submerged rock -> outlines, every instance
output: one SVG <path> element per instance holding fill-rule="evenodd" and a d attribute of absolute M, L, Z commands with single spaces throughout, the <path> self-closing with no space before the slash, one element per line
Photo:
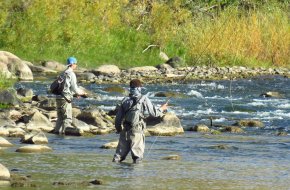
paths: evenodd
<path fill-rule="evenodd" d="M 180 160 L 181 158 L 181 156 L 177 155 L 168 155 L 170 156 L 163 157 L 162 160 Z"/>
<path fill-rule="evenodd" d="M 96 179 L 92 181 L 87 182 L 89 181 L 72 182 L 54 182 L 53 185 L 56 186 L 69 186 L 76 187 L 76 186 L 81 188 L 83 186 L 97 185 L 101 185 L 105 183 L 102 180 Z"/>
<path fill-rule="evenodd" d="M 53 150 L 50 147 L 42 145 L 26 145 L 28 146 L 24 146 L 17 149 L 16 152 L 27 153 L 39 153 L 50 152 Z"/>
<path fill-rule="evenodd" d="M 126 94 L 127 92 L 125 89 L 120 86 L 110 86 L 112 87 L 108 87 L 104 89 L 104 91 L 109 92 L 117 93 L 122 94 Z"/>
<path fill-rule="evenodd" d="M 113 141 L 115 142 L 110 142 L 105 144 L 101 146 L 101 148 L 108 149 L 113 149 L 117 148 L 118 142 L 119 141 Z"/>
<path fill-rule="evenodd" d="M 19 175 L 14 173 L 12 173 L 11 176 L 11 187 L 37 187 L 37 185 L 32 183 L 30 179 L 30 177 L 26 176 Z"/>
<path fill-rule="evenodd" d="M 235 150 L 239 148 L 236 147 L 223 144 L 219 144 L 221 145 L 216 145 L 211 147 L 211 148 L 216 149 L 226 150 L 231 149 L 235 149 Z"/>

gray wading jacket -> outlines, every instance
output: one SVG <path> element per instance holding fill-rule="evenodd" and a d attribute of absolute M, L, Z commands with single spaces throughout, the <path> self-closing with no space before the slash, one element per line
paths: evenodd
<path fill-rule="evenodd" d="M 120 106 L 116 115 L 115 122 L 115 127 L 118 133 L 119 132 L 122 130 L 122 124 L 124 120 L 125 116 L 125 115 L 129 109 L 130 109 L 134 102 L 133 98 L 131 97 L 127 97 L 125 98 L 124 98 Z M 143 97 L 145 98 L 142 98 L 142 102 L 139 102 L 142 104 L 141 109 L 141 113 L 143 116 L 145 112 L 148 112 L 149 115 L 155 117 L 159 117 L 163 116 L 162 110 L 159 108 L 157 108 L 155 107 L 147 96 Z M 137 101 L 142 97 L 138 96 L 140 97 L 137 97 Z M 145 129 L 145 126 L 144 127 Z"/>
<path fill-rule="evenodd" d="M 73 100 L 73 96 L 74 94 L 79 95 L 83 94 L 83 91 L 78 87 L 77 82 L 76 76 L 72 69 L 70 67 L 64 71 L 64 74 L 66 78 L 62 95 L 66 98 L 65 99 L 71 102 Z"/>

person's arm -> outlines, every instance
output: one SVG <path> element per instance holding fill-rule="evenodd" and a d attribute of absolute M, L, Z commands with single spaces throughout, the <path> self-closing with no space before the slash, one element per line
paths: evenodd
<path fill-rule="evenodd" d="M 150 116 L 156 117 L 160 117 L 163 116 L 163 112 L 167 109 L 167 103 L 162 105 L 160 108 L 156 108 L 156 106 L 154 106 L 148 97 L 145 97 L 144 104 L 145 108 L 148 112 Z"/>
<path fill-rule="evenodd" d="M 121 104 L 118 109 L 115 120 L 115 128 L 117 132 L 117 133 L 121 132 L 122 128 L 122 121 L 124 116 L 124 112 L 123 105 Z"/>
<path fill-rule="evenodd" d="M 71 75 L 71 90 L 74 94 L 79 95 L 85 95 L 85 92 L 78 87 L 77 82 L 76 76 L 75 73 L 72 72 Z"/>

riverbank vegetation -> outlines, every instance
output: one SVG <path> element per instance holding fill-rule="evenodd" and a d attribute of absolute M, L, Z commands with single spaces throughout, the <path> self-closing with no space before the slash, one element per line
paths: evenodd
<path fill-rule="evenodd" d="M 183 59 L 186 65 L 229 66 L 238 65 L 242 66 L 285 67 L 290 65 L 290 45 L 289 0 L 268 0 L 258 1 L 236 0 L 232 1 L 222 0 L 193 1 L 189 0 L 94 0 L 2 0 L 0 4 L 0 49 L 11 52 L 24 59 L 34 62 L 39 62 L 43 60 L 54 60 L 62 62 L 69 56 L 76 56 L 82 66 L 91 68 L 102 64 L 114 64 L 124 68 L 147 65 L 155 65 L 164 62 L 159 56 L 161 51 L 170 57 L 178 56 Z"/>
<path fill-rule="evenodd" d="M 5 90 L 9 88 L 14 85 L 14 84 L 16 81 L 15 79 L 9 78 L 4 75 L 0 73 L 0 91 Z"/>

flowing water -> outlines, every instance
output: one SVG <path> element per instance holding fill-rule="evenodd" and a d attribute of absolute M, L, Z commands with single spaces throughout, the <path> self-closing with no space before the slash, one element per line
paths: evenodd
<path fill-rule="evenodd" d="M 62 137 L 48 133 L 49 145 L 54 152 L 43 154 L 23 154 L 14 152 L 21 145 L 18 138 L 8 138 L 15 146 L 0 152 L 0 163 L 17 173 L 31 176 L 31 180 L 37 185 L 36 189 L 171 189 L 290 189 L 290 141 L 289 136 L 277 136 L 278 132 L 290 132 L 290 79 L 279 77 L 261 77 L 252 79 L 228 81 L 199 81 L 183 84 L 146 85 L 146 92 L 155 105 L 161 105 L 167 98 L 154 97 L 154 92 L 167 91 L 185 94 L 186 98 L 170 98 L 170 111 L 176 113 L 180 119 L 184 128 L 188 128 L 200 123 L 210 125 L 209 117 L 213 117 L 213 124 L 231 124 L 240 119 L 258 119 L 266 125 L 262 128 L 245 128 L 245 133 L 241 134 L 224 133 L 220 135 L 205 134 L 187 131 L 182 135 L 171 137 L 160 137 L 156 136 L 146 137 L 146 146 L 144 163 L 139 164 L 131 164 L 132 160 L 129 155 L 125 163 L 117 164 L 111 162 L 115 149 L 100 149 L 101 145 L 118 139 L 117 134 L 99 135 L 92 137 Z M 74 103 L 81 108 L 95 105 L 107 111 L 113 109 L 117 102 L 122 99 L 122 95 L 102 91 L 107 85 L 87 84 L 85 87 L 101 95 L 101 101 L 90 99 L 82 99 Z M 90 181 L 98 178 L 103 181 L 104 185 L 83 187 L 71 186 L 53 186 L 53 182 L 69 182 Z M 23 86 L 34 89 L 35 94 L 46 93 L 48 82 L 35 82 L 31 83 L 18 83 L 17 87 Z M 285 96 L 281 98 L 266 98 L 259 95 L 268 91 L 276 91 Z M 181 160 L 164 160 L 163 158 L 170 155 L 179 155 Z M 8 190 L 17 188 L 0 187 L 2 189 Z"/>

